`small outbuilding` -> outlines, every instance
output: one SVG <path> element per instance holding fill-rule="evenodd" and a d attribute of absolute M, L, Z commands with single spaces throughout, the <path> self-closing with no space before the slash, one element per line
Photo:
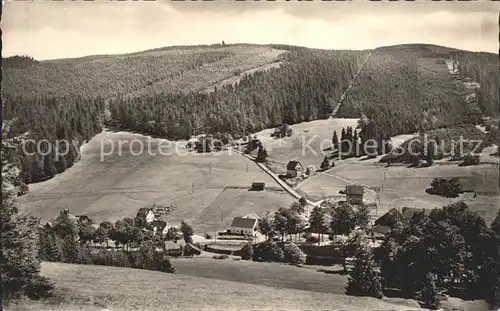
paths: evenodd
<path fill-rule="evenodd" d="M 265 189 L 265 183 L 263 182 L 253 182 L 252 185 L 251 190 L 254 191 L 264 191 Z"/>

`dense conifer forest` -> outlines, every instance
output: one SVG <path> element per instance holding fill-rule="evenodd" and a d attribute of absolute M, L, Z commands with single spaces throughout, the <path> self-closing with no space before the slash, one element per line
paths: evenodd
<path fill-rule="evenodd" d="M 355 84 L 347 94 L 345 101 L 339 111 L 339 117 L 349 117 L 356 118 L 362 116 L 372 121 L 376 129 L 376 137 L 380 136 L 387 137 L 399 134 L 412 133 L 446 127 L 450 127 L 465 124 L 477 124 L 481 122 L 481 111 L 477 102 L 466 102 L 465 98 L 467 94 L 464 86 L 456 82 L 446 66 L 445 60 L 449 58 L 449 49 L 433 47 L 422 47 L 402 46 L 382 48 L 374 50 L 369 61 L 365 66 Z"/>
<path fill-rule="evenodd" d="M 279 68 L 246 76 L 234 86 L 229 85 L 210 94 L 194 93 L 187 94 L 179 93 L 166 93 L 134 98 L 124 98 L 112 101 L 110 107 L 112 118 L 117 125 L 126 128 L 170 138 L 187 138 L 193 134 L 211 132 L 229 132 L 238 136 L 257 131 L 284 123 L 291 124 L 328 117 L 337 103 L 336 100 L 346 88 L 359 67 L 366 57 L 367 52 L 313 50 L 302 48 L 296 48 L 282 56 L 283 65 Z"/>
<path fill-rule="evenodd" d="M 21 176 L 24 183 L 29 183 L 42 181 L 64 171 L 75 163 L 78 159 L 80 146 L 102 130 L 102 120 L 104 105 L 103 99 L 91 99 L 80 97 L 71 98 L 41 97 L 32 99 L 20 97 L 16 98 L 6 98 L 3 114 L 4 119 L 9 120 L 10 128 L 8 135 L 13 137 L 27 133 L 23 145 L 25 150 L 20 149 L 14 154 L 9 155 L 11 163 L 15 163 L 22 169 Z M 60 145 L 55 145 L 58 140 Z"/>

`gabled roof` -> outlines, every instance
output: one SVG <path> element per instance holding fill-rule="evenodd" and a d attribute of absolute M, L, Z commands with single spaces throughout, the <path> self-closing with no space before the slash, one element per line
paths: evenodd
<path fill-rule="evenodd" d="M 257 219 L 261 219 L 260 218 L 257 214 L 253 213 L 251 213 L 249 214 L 242 217 L 244 218 Z"/>
<path fill-rule="evenodd" d="M 396 218 L 402 215 L 400 211 L 398 209 L 394 208 L 393 208 L 376 220 L 375 221 L 375 225 L 378 226 L 388 226 L 391 222 L 391 218 Z"/>
<path fill-rule="evenodd" d="M 287 170 L 295 170 L 297 166 L 297 165 L 301 165 L 299 166 L 302 167 L 301 163 L 297 161 L 293 160 L 292 160 L 288 162 L 287 166 Z"/>
<path fill-rule="evenodd" d="M 146 216 L 150 210 L 152 213 L 152 208 L 148 207 L 142 207 L 144 208 L 140 208 L 137 213 L 137 217 Z"/>
<path fill-rule="evenodd" d="M 231 227 L 245 228 L 252 229 L 257 225 L 257 219 L 247 218 L 239 217 L 235 217 L 232 222 Z"/>
<path fill-rule="evenodd" d="M 415 214 L 422 213 L 427 214 L 431 211 L 424 208 L 412 208 L 404 207 L 402 211 L 402 216 L 405 218 L 410 218 Z"/>

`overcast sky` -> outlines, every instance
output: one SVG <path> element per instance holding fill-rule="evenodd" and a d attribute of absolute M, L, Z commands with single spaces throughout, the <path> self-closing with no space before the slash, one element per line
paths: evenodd
<path fill-rule="evenodd" d="M 279 43 L 329 49 L 365 49 L 404 43 L 430 43 L 476 51 L 486 51 L 498 53 L 498 3 L 488 2 L 370 2 L 231 2 L 142 2 L 98 0 L 93 2 L 71 1 L 54 2 L 8 1 L 4 5 L 1 24 L 3 32 L 3 55 L 27 54 L 41 60 L 83 56 L 87 55 L 125 53 L 172 45 L 212 44 L 223 40 L 227 43 Z"/>

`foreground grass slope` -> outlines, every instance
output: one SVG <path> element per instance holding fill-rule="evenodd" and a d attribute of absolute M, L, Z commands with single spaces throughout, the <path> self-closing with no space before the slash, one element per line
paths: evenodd
<path fill-rule="evenodd" d="M 52 279 L 56 286 L 56 296 L 53 303 L 30 303 L 14 306 L 10 306 L 9 310 L 19 311 L 23 310 L 101 310 L 105 308 L 112 310 L 206 310 L 219 310 L 223 309 L 238 310 L 268 310 L 272 309 L 289 310 L 390 310 L 410 309 L 417 310 L 420 308 L 402 306 L 371 298 L 361 297 L 351 297 L 340 294 L 324 293 L 226 281 L 175 274 L 169 274 L 150 271 L 99 266 L 89 266 L 54 263 L 43 263 L 42 274 Z"/>
<path fill-rule="evenodd" d="M 108 98 L 129 95 L 136 96 L 164 91 L 197 91 L 232 76 L 237 72 L 244 71 L 274 62 L 281 51 L 266 46 L 256 45 L 215 45 L 209 46 L 169 47 L 122 55 L 100 55 L 70 59 L 39 61 L 26 60 L 22 61 L 18 58 L 4 60 L 4 88 L 7 95 L 16 96 L 22 95 L 28 97 L 47 96 L 66 96 L 75 95 L 92 97 L 97 96 Z"/>

